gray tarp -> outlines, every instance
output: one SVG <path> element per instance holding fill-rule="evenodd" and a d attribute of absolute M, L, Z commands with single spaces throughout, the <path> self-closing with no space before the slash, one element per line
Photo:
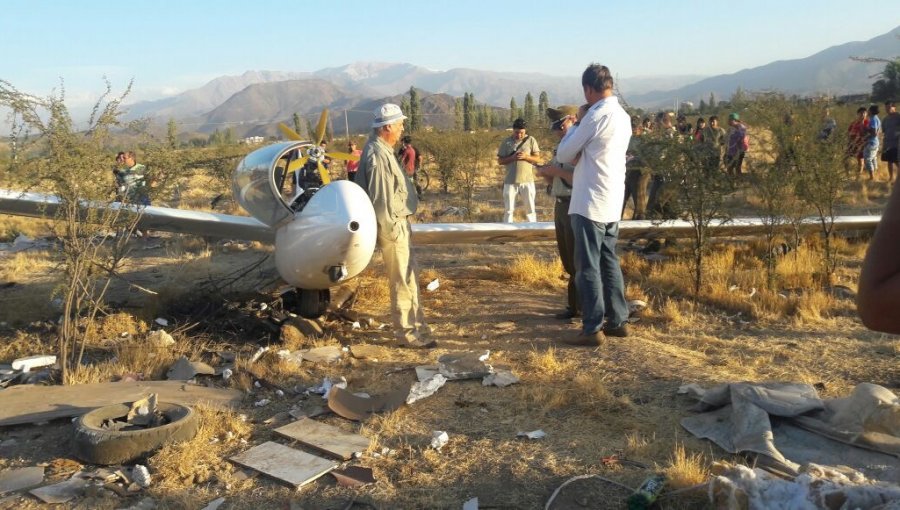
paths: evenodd
<path fill-rule="evenodd" d="M 723 384 L 706 390 L 695 384 L 685 385 L 678 391 L 697 398 L 700 414 L 682 419 L 681 425 L 696 437 L 709 439 L 730 453 L 752 452 L 764 455 L 760 459 L 762 465 L 795 476 L 801 464 L 844 465 L 858 470 L 871 479 L 899 483 L 900 479 L 900 399 L 887 388 L 867 383 L 858 385 L 849 397 L 822 400 L 813 386 L 796 383 L 744 383 Z"/>

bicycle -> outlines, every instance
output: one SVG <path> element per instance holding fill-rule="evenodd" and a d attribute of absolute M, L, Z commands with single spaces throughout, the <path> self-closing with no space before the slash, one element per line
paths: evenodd
<path fill-rule="evenodd" d="M 421 196 L 428 188 L 430 184 L 430 178 L 428 172 L 422 168 L 419 168 L 414 175 L 414 181 L 417 192 L 417 194 Z"/>

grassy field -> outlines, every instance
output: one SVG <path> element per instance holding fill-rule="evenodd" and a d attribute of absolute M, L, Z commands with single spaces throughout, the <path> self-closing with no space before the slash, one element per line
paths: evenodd
<path fill-rule="evenodd" d="M 74 508 L 121 508 L 149 496 L 162 508 L 202 508 L 208 501 L 224 495 L 227 508 L 455 508 L 476 495 L 482 508 L 541 508 L 555 488 L 572 476 L 594 473 L 634 488 L 653 472 L 665 472 L 672 488 L 687 488 L 706 480 L 710 463 L 717 460 L 744 462 L 689 434 L 678 425 L 693 403 L 675 394 L 680 384 L 778 380 L 815 383 L 825 397 L 845 396 L 857 383 L 870 382 L 900 390 L 900 340 L 866 330 L 857 318 L 852 297 L 815 288 L 818 242 L 812 238 L 778 261 L 779 289 L 766 289 L 761 244 L 751 240 L 721 240 L 713 252 L 701 299 L 692 301 L 686 241 L 665 250 L 668 261 L 652 263 L 636 253 L 621 254 L 629 297 L 650 303 L 628 338 L 614 340 L 602 349 L 570 348 L 559 340 L 577 331 L 579 324 L 552 318 L 564 305 L 564 279 L 553 244 L 415 247 L 423 285 L 438 277 L 439 290 L 422 293 L 427 315 L 440 347 L 429 352 L 385 348 L 377 360 L 346 357 L 333 365 L 292 365 L 268 354 L 252 365 L 246 360 L 262 345 L 290 349 L 311 345 L 377 343 L 388 339 L 385 331 L 331 322 L 327 338 L 283 344 L 259 310 L 276 280 L 270 248 L 164 234 L 151 244 L 136 239 L 123 277 L 158 293 L 153 296 L 117 280 L 110 295 L 112 310 L 92 326 L 87 364 L 75 371 L 76 382 L 108 381 L 138 371 L 148 379 L 162 378 L 169 365 L 182 353 L 196 359 L 224 349 L 239 354 L 236 376 L 225 384 L 248 391 L 244 404 L 234 411 L 202 407 L 203 427 L 194 441 L 166 447 L 148 460 L 154 485 L 127 500 L 102 491 L 78 500 Z M 320 384 L 323 377 L 346 377 L 351 390 L 378 394 L 411 384 L 416 378 L 410 367 L 433 363 L 442 353 L 489 350 L 493 366 L 509 367 L 522 381 L 506 388 L 484 387 L 479 380 L 450 382 L 429 398 L 356 424 L 330 414 L 316 419 L 372 438 L 372 447 L 353 463 L 374 469 L 376 484 L 346 489 L 327 476 L 296 492 L 260 476 L 248 478 L 225 458 L 275 437 L 266 419 L 295 407 L 308 412 L 322 405 L 321 398 L 253 386 L 260 379 L 289 390 Z M 57 258 L 53 252 L 27 252 L 0 259 L 0 282 L 17 282 L 0 293 L 0 361 L 54 350 L 52 293 L 57 283 Z M 2 437 L 17 441 L 0 449 L 0 470 L 71 458 L 67 440 L 72 426 L 64 420 L 46 425 L 5 428 Z M 377 253 L 372 265 L 351 287 L 359 286 L 355 310 L 389 322 L 387 286 Z M 618 506 L 629 491 L 595 479 L 573 484 L 557 508 L 606 508 Z M 865 242 L 838 240 L 839 266 L 836 283 L 855 290 Z M 499 176 L 486 176 L 478 190 L 480 206 L 474 220 L 497 221 L 500 214 Z M 439 213 L 460 201 L 459 196 L 428 194 L 418 221 L 462 221 Z M 161 349 L 148 347 L 144 338 L 156 316 L 168 318 L 177 344 Z M 848 211 L 879 211 L 888 187 L 878 182 L 843 207 Z M 17 233 L 42 234 L 47 226 L 37 221 L 0 217 L 5 242 Z M 664 498 L 662 508 L 704 508 L 705 494 L 701 489 Z M 182 199 L 188 207 L 203 208 L 216 193 L 213 185 L 194 182 Z M 0 508 L 38 508 L 36 499 L 0 499 Z M 434 430 L 448 431 L 450 442 L 439 452 L 428 447 Z M 539 221 L 551 220 L 551 200 L 539 194 Z M 227 277 L 260 260 L 261 266 L 226 287 Z M 543 429 L 548 435 L 539 441 L 516 438 L 517 432 Z M 602 459 L 614 454 L 647 467 L 611 464 Z M 752 212 L 752 200 L 738 196 L 734 208 Z M 261 397 L 273 400 L 267 407 L 253 407 Z"/>

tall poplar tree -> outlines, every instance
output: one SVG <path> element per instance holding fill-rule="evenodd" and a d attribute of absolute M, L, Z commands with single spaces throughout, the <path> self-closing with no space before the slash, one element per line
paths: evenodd
<path fill-rule="evenodd" d="M 410 120 L 409 124 L 410 132 L 416 132 L 420 130 L 422 126 L 422 118 L 419 94 L 412 85 L 410 88 L 410 110 L 409 112 Z"/>
<path fill-rule="evenodd" d="M 535 122 L 535 107 L 534 100 L 532 95 L 529 91 L 525 96 L 524 109 L 524 118 L 528 125 L 533 125 Z"/>

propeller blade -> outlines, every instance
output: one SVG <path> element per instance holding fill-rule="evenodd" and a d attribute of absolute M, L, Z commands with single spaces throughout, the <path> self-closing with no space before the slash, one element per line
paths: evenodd
<path fill-rule="evenodd" d="M 316 140 L 315 145 L 320 145 L 324 137 L 327 125 L 328 115 L 328 110 L 324 109 L 321 114 L 319 122 L 316 129 Z"/>
<path fill-rule="evenodd" d="M 297 141 L 301 141 L 302 137 L 291 128 L 283 123 L 279 123 L 278 126 L 281 131 L 288 139 Z"/>
<path fill-rule="evenodd" d="M 353 154 L 342 152 L 337 151 L 333 152 L 327 152 L 326 156 L 332 159 L 344 160 L 353 161 L 359 161 L 359 156 Z"/>
<path fill-rule="evenodd" d="M 298 159 L 291 161 L 286 168 L 286 174 L 295 171 L 303 166 L 308 160 L 308 156 L 305 156 Z"/>
<path fill-rule="evenodd" d="M 331 182 L 330 175 L 327 169 L 325 168 L 320 160 L 317 162 L 319 171 L 323 186 Z"/>

